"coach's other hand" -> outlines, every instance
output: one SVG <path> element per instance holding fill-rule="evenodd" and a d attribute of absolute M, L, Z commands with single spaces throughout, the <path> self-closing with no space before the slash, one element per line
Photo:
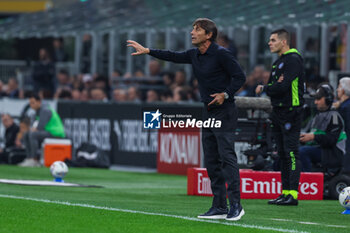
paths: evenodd
<path fill-rule="evenodd" d="M 207 105 L 209 106 L 214 104 L 215 105 L 222 105 L 225 99 L 225 94 L 223 93 L 217 93 L 210 95 L 210 96 L 215 98 Z"/>
<path fill-rule="evenodd" d="M 146 48 L 144 47 L 140 44 L 135 41 L 131 40 L 127 40 L 128 45 L 126 46 L 135 48 L 136 52 L 135 52 L 130 55 L 137 55 L 148 54 L 150 52 L 149 48 Z"/>
<path fill-rule="evenodd" d="M 263 91 L 264 86 L 263 85 L 259 85 L 257 86 L 255 91 L 257 95 L 261 94 Z"/>

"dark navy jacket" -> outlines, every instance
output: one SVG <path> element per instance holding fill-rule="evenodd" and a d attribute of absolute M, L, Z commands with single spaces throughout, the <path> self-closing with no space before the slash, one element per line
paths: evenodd
<path fill-rule="evenodd" d="M 234 94 L 241 88 L 245 81 L 245 75 L 231 52 L 215 43 L 211 43 L 205 54 L 201 54 L 198 48 L 194 48 L 183 52 L 175 52 L 171 51 L 150 49 L 150 55 L 159 59 L 179 63 L 183 63 L 192 64 L 193 72 L 198 81 L 200 94 L 201 94 L 202 102 L 207 103 L 211 102 L 214 98 L 209 95 L 216 93 L 228 92 L 229 99 L 224 101 L 234 102 Z"/>

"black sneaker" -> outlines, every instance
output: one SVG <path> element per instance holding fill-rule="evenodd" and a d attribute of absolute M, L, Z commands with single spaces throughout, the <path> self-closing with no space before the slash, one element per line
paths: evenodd
<path fill-rule="evenodd" d="M 233 221 L 237 221 L 241 219 L 241 218 L 245 213 L 242 207 L 239 203 L 234 203 L 236 204 L 231 205 L 229 212 L 227 215 L 226 220 Z"/>
<path fill-rule="evenodd" d="M 276 204 L 284 199 L 285 195 L 283 194 L 281 194 L 281 195 L 274 199 L 268 201 L 268 204 Z"/>
<path fill-rule="evenodd" d="M 294 197 L 290 194 L 288 195 L 282 200 L 278 202 L 277 201 L 277 205 L 294 205 L 294 206 L 298 205 L 298 200 L 293 198 Z"/>
<path fill-rule="evenodd" d="M 227 215 L 228 209 L 226 209 L 215 207 L 211 207 L 207 212 L 201 215 L 197 216 L 198 218 L 205 219 L 225 219 Z"/>

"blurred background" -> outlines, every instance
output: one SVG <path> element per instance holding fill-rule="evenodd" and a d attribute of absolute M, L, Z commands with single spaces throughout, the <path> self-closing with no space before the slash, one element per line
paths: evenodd
<path fill-rule="evenodd" d="M 48 0 L 6 1 L 0 0 L 0 86 L 1 96 L 24 98 L 27 92 L 39 87 L 44 98 L 58 98 L 75 99 L 84 101 L 89 99 L 122 101 L 135 100 L 152 102 L 157 100 L 177 102 L 182 101 L 198 101 L 198 93 L 187 87 L 196 87 L 196 83 L 193 79 L 190 66 L 155 61 L 149 56 L 130 57 L 132 49 L 126 47 L 126 39 L 133 39 L 148 47 L 181 51 L 191 47 L 190 32 L 193 21 L 199 17 L 207 17 L 215 21 L 221 32 L 217 42 L 230 49 L 235 55 L 247 74 L 247 84 L 236 94 L 242 96 L 254 96 L 253 87 L 258 83 L 267 82 L 270 65 L 277 58 L 270 53 L 267 43 L 271 31 L 283 27 L 289 30 L 292 36 L 292 47 L 296 47 L 305 59 L 306 73 L 308 88 L 312 92 L 320 81 L 330 81 L 335 85 L 338 73 L 350 72 L 350 48 L 346 46 L 350 40 L 348 29 L 348 22 L 350 18 L 350 7 L 347 0 L 298 0 L 294 1 L 278 0 L 235 0 L 199 1 L 111 0 Z M 53 83 L 50 87 L 42 84 L 39 76 L 49 76 Z M 95 87 L 102 89 L 103 93 L 90 91 Z M 39 62 L 45 60 L 51 65 L 41 66 Z M 18 87 L 18 93 L 11 92 Z"/>
<path fill-rule="evenodd" d="M 350 31 L 348 26 L 350 19 L 350 5 L 348 0 L 218 0 L 214 1 L 208 0 L 161 0 L 0 0 L 0 113 L 8 113 L 18 120 L 27 102 L 26 97 L 36 91 L 56 109 L 62 118 L 68 138 L 72 140 L 74 148 L 78 148 L 82 142 L 89 142 L 109 152 L 112 164 L 136 165 L 155 168 L 158 148 L 157 133 L 142 132 L 142 107 L 145 102 L 151 107 L 157 107 L 160 102 L 172 104 L 178 108 L 200 108 L 198 85 L 192 74 L 191 65 L 182 65 L 155 60 L 150 56 L 131 56 L 132 50 L 126 46 L 126 39 L 133 39 L 147 47 L 182 51 L 192 47 L 190 32 L 195 18 L 206 17 L 215 21 L 220 31 L 217 42 L 232 51 L 247 75 L 247 83 L 235 94 L 245 97 L 255 97 L 255 85 L 267 83 L 272 62 L 278 57 L 270 52 L 267 44 L 271 31 L 284 27 L 291 32 L 291 45 L 302 54 L 305 63 L 307 91 L 312 94 L 320 82 L 330 82 L 335 90 L 340 78 L 350 73 Z M 257 126 L 266 126 L 266 122 L 256 120 L 249 122 L 249 118 L 266 118 L 266 114 L 255 111 L 241 111 L 238 134 L 246 133 L 247 137 L 239 137 L 236 147 L 240 163 L 245 163 L 247 159 L 239 152 L 249 149 L 249 145 L 264 137 Z M 1 135 L 5 129 L 0 126 Z M 310 119 L 310 111 L 305 119 Z"/>

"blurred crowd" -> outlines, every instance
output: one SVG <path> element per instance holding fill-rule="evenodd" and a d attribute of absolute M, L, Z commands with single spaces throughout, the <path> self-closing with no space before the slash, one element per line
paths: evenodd
<path fill-rule="evenodd" d="M 197 80 L 193 78 L 188 79 L 185 70 L 179 69 L 174 72 L 168 71 L 161 71 L 160 64 L 157 60 L 152 60 L 149 65 L 150 71 L 157 70 L 157 72 L 150 72 L 151 76 L 146 76 L 141 70 L 137 70 L 134 74 L 127 73 L 122 75 L 119 71 L 115 71 L 108 77 L 97 74 L 88 74 L 70 75 L 68 71 L 64 69 L 59 70 L 56 74 L 52 73 L 51 84 L 34 78 L 36 73 L 32 73 L 34 90 L 38 90 L 39 95 L 44 99 L 60 99 L 80 101 L 88 101 L 92 100 L 97 101 L 132 102 L 154 102 L 158 101 L 167 102 L 195 102 L 200 100 Z M 241 96 L 256 97 L 255 89 L 257 85 L 267 83 L 271 73 L 261 65 L 257 65 L 246 77 L 246 81 L 243 87 L 237 92 L 237 96 Z M 0 97 L 17 98 L 25 98 L 29 96 L 32 91 L 27 91 L 19 88 L 17 78 L 11 77 L 6 84 L 0 81 Z M 307 89 L 309 93 L 314 93 L 318 84 L 327 80 L 324 78 L 320 78 L 307 83 Z"/>
<path fill-rule="evenodd" d="M 172 71 L 163 70 L 161 64 L 158 60 L 149 60 L 147 76 L 142 69 L 137 69 L 132 73 L 126 73 L 116 70 L 108 76 L 89 73 L 89 38 L 84 38 L 85 42 L 83 48 L 82 69 L 80 75 L 71 74 L 65 69 L 56 70 L 55 63 L 67 61 L 67 56 L 62 45 L 63 41 L 58 39 L 53 40 L 53 49 L 50 54 L 49 50 L 43 48 L 38 51 L 39 58 L 31 67 L 29 80 L 31 88 L 20 88 L 18 80 L 14 77 L 8 79 L 6 83 L 0 82 L 0 97 L 27 99 L 38 92 L 38 99 L 55 99 L 59 100 L 117 102 L 115 103 L 130 102 L 138 103 L 144 102 L 150 103 L 159 101 L 171 103 L 190 102 L 200 102 L 198 83 L 194 77 L 188 76 L 184 69 L 179 69 Z M 2 114 L 1 119 L 6 131 L 4 136 L 5 146 L 0 148 L 0 163 L 5 161 L 3 156 L 8 148 L 14 148 L 23 152 L 26 157 L 28 153 L 24 151 L 23 136 L 30 131 L 30 120 L 26 118 L 21 118 L 18 126 L 9 114 Z M 236 94 L 237 96 L 256 97 L 255 90 L 258 84 L 267 84 L 270 77 L 270 68 L 263 65 L 257 65 L 251 70 L 247 71 L 245 84 Z M 348 125 L 349 113 L 350 79 L 343 83 L 342 89 L 338 89 L 338 102 L 334 102 L 334 107 L 339 109 L 346 125 L 345 130 L 348 136 L 350 130 Z M 327 78 L 319 76 L 317 66 L 306 64 L 306 85 L 308 94 L 314 94 L 321 83 L 328 82 Z M 225 35 L 220 33 L 217 43 L 231 51 L 233 55 L 237 58 L 237 49 L 234 42 Z M 310 71 L 309 67 L 314 67 L 314 72 Z"/>
<path fill-rule="evenodd" d="M 93 74 L 89 73 L 91 39 L 87 36 L 84 36 L 81 73 L 77 75 L 70 74 L 68 70 L 64 69 L 55 70 L 55 62 L 63 62 L 67 61 L 67 55 L 63 48 L 63 40 L 54 38 L 51 51 L 45 48 L 40 49 L 38 53 L 39 60 L 33 63 L 29 76 L 31 89 L 26 88 L 20 89 L 18 81 L 15 77 L 11 78 L 6 83 L 0 82 L 0 97 L 6 96 L 10 98 L 27 98 L 33 91 L 38 92 L 41 98 L 46 99 L 61 99 L 79 101 L 103 101 L 126 102 L 154 102 L 158 101 L 167 102 L 195 102 L 200 101 L 197 81 L 182 69 L 169 71 L 163 70 L 161 65 L 158 60 L 151 60 L 148 65 L 148 75 L 146 75 L 142 69 L 137 69 L 132 73 L 126 73 L 116 70 L 108 76 L 99 74 Z M 252 97 L 256 96 L 255 89 L 258 84 L 267 84 L 270 74 L 269 68 L 262 65 L 257 65 L 251 70 L 247 71 L 247 77 L 246 82 L 242 88 L 236 93 L 239 96 L 247 96 Z M 236 58 L 237 56 L 237 49 L 235 43 L 226 35 L 221 33 L 218 38 L 217 43 L 231 51 Z M 327 79 L 313 73 L 306 76 L 307 86 L 310 93 L 314 92 L 319 83 L 327 81 Z"/>

